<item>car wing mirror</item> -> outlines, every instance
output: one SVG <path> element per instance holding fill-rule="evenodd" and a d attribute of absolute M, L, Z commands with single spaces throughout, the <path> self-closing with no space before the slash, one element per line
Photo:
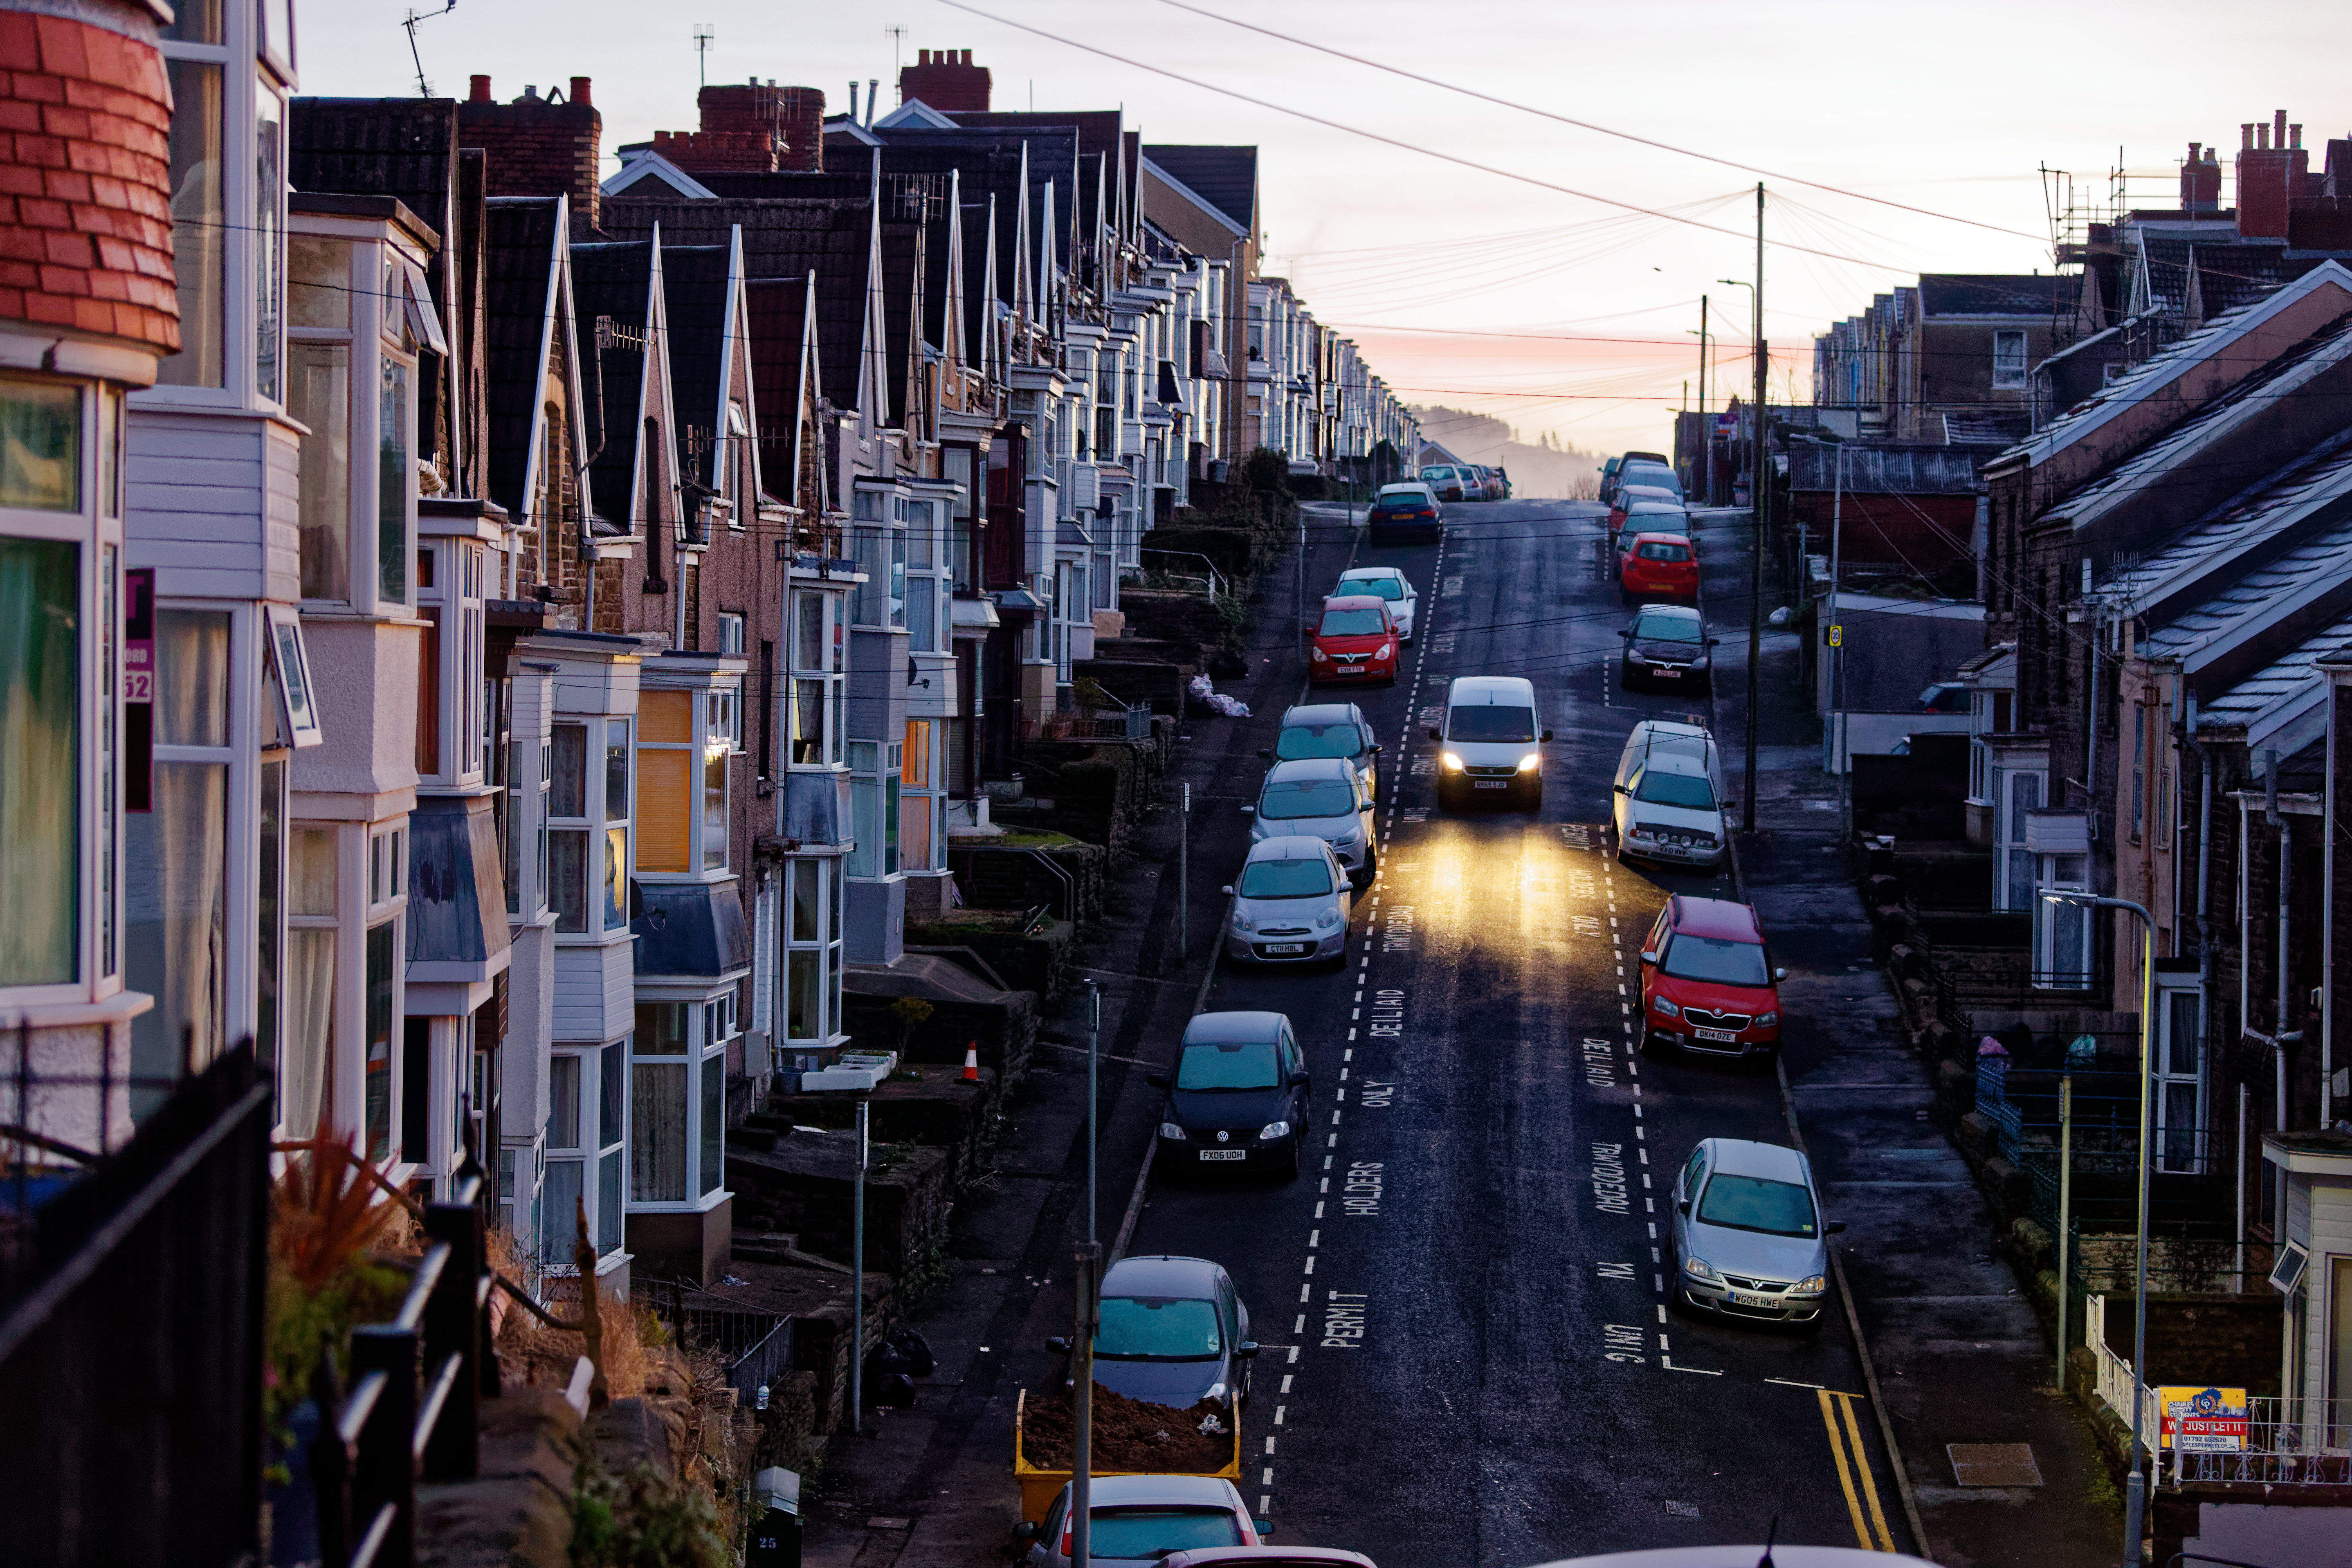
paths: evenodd
<path fill-rule="evenodd" d="M 1690 1200 L 1686 1198 L 1678 1201 L 1676 1206 L 1677 1212 L 1685 1216 L 1690 1215 L 1692 1209 L 1692 1205 Z"/>
<path fill-rule="evenodd" d="M 1619 630 L 1618 634 L 1622 638 L 1630 640 L 1634 635 L 1630 628 Z"/>
<path fill-rule="evenodd" d="M 1426 733 L 1430 740 L 1442 742 L 1443 738 L 1442 734 L 1438 728 L 1432 726 L 1427 728 Z"/>
<path fill-rule="evenodd" d="M 1015 1525 L 1013 1531 L 1013 1538 L 1015 1542 L 1025 1542 L 1037 1540 L 1040 1527 L 1035 1523 L 1024 1521 Z"/>
<path fill-rule="evenodd" d="M 1382 745 L 1376 743 L 1370 746 L 1370 754 L 1377 755 L 1381 754 L 1384 749 Z"/>
<path fill-rule="evenodd" d="M 1148 1075 L 1147 1081 L 1150 1087 L 1165 1089 L 1170 1087 L 1171 1080 L 1168 1074 L 1155 1072 Z"/>
<path fill-rule="evenodd" d="M 1261 1518 L 1253 1520 L 1253 1527 L 1262 1544 L 1271 1542 L 1274 1533 L 1274 1527 L 1269 1520 Z"/>
<path fill-rule="evenodd" d="M 1826 1234 L 1842 1234 L 1847 1229 L 1845 1222 L 1838 1221 L 1836 1222 L 1830 1222 L 1824 1226 Z"/>
<path fill-rule="evenodd" d="M 1722 639 L 1719 637 L 1710 637 L 1705 639 L 1706 646 L 1711 647 L 1719 646 Z"/>
<path fill-rule="evenodd" d="M 1233 885 L 1228 884 L 1221 887 L 1220 891 L 1223 896 L 1233 897 L 1235 891 Z"/>
<path fill-rule="evenodd" d="M 1297 1070 L 1291 1073 L 1289 1081 L 1295 1086 L 1307 1086 L 1310 1080 L 1310 1076 L 1307 1071 Z"/>
<path fill-rule="evenodd" d="M 1253 805 L 1244 805 L 1239 808 L 1244 816 L 1255 816 L 1257 808 Z"/>
<path fill-rule="evenodd" d="M 1625 795 L 1629 793 L 1629 785 L 1620 783 L 1612 785 L 1614 793 L 1618 795 Z"/>
<path fill-rule="evenodd" d="M 1545 743 L 1552 742 L 1554 739 L 1554 731 L 1549 728 L 1540 731 L 1540 742 Z"/>
<path fill-rule="evenodd" d="M 1255 754 L 1262 759 L 1271 760 L 1275 754 L 1271 748 L 1258 748 Z"/>
<path fill-rule="evenodd" d="M 1784 967 L 1776 967 L 1773 971 L 1773 976 L 1776 983 L 1784 980 L 1788 977 L 1789 971 Z"/>
<path fill-rule="evenodd" d="M 1643 952 L 1640 956 L 1640 962 L 1646 964 L 1655 964 L 1658 961 L 1658 953 L 1654 950 Z"/>
<path fill-rule="evenodd" d="M 1070 1338 L 1064 1336 L 1055 1336 L 1047 1339 L 1045 1342 L 1048 1349 L 1057 1353 L 1069 1353 L 1074 1347 Z"/>

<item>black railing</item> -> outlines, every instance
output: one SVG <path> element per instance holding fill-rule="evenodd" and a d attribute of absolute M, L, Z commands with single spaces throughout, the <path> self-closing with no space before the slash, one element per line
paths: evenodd
<path fill-rule="evenodd" d="M 792 1366 L 793 1338 L 790 1318 L 662 1280 L 638 1279 L 631 1284 L 632 1300 L 651 1307 L 681 1345 L 716 1354 L 724 1369 L 727 1381 L 749 1404 L 761 1385 L 772 1385 Z"/>
<path fill-rule="evenodd" d="M 399 1310 L 388 1322 L 360 1326 L 351 1335 L 349 1393 L 337 1397 L 331 1370 L 320 1368 L 319 1403 L 325 1416 L 309 1456 L 317 1501 L 321 1560 L 328 1568 L 412 1568 L 415 1553 L 415 1489 L 418 1479 L 437 1482 L 471 1479 L 478 1469 L 479 1401 L 499 1392 L 499 1370 L 488 1321 L 494 1279 L 488 1267 L 481 1174 L 469 1157 L 452 1200 L 425 1205 L 424 1226 L 427 1245 Z"/>

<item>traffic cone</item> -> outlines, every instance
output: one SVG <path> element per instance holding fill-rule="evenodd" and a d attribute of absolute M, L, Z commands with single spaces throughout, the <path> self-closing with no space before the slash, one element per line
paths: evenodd
<path fill-rule="evenodd" d="M 981 1079 L 977 1055 L 976 1040 L 968 1044 L 961 1077 L 964 1081 L 978 1082 Z"/>

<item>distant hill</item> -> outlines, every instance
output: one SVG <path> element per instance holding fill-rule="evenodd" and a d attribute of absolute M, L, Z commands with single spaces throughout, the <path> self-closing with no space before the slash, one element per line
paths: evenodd
<path fill-rule="evenodd" d="M 1600 457 L 1560 442 L 1548 432 L 1536 443 L 1524 442 L 1508 423 L 1487 415 L 1441 406 L 1416 406 L 1412 409 L 1426 439 L 1440 443 L 1467 461 L 1507 468 L 1516 495 L 1525 498 L 1589 499 L 1597 494 Z"/>

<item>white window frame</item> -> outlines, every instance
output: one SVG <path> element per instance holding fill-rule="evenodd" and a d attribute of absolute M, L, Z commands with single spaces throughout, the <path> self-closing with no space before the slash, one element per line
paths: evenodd
<path fill-rule="evenodd" d="M 1992 390 L 2021 390 L 2028 385 L 2030 379 L 2030 338 L 2025 329 L 1994 329 L 1990 374 Z M 2014 355 L 2005 355 L 2004 351 L 2012 348 Z"/>

